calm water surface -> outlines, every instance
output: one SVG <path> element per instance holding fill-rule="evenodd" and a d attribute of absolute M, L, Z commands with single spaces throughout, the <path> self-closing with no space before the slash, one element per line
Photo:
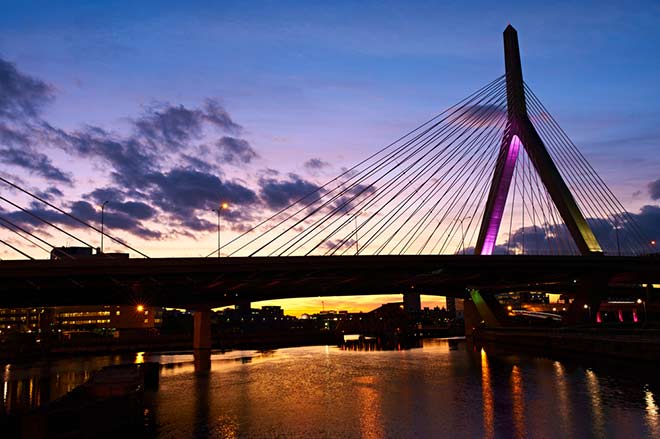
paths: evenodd
<path fill-rule="evenodd" d="M 575 361 L 561 361 L 518 354 L 495 353 L 467 347 L 462 341 L 454 351 L 446 340 L 425 340 L 423 348 L 404 351 L 343 351 L 335 347 L 309 347 L 282 349 L 270 352 L 238 351 L 213 355 L 212 370 L 206 377 L 194 374 L 191 355 L 144 354 L 60 360 L 29 367 L 4 366 L 3 403 L 6 411 L 16 412 L 60 395 L 88 378 L 91 372 L 105 365 L 123 362 L 159 361 L 162 365 L 159 391 L 148 395 L 145 423 L 150 426 L 150 436 L 162 438 L 206 437 L 405 438 L 457 437 L 526 438 L 615 438 L 660 437 L 660 386 L 654 368 L 643 368 L 623 363 L 586 365 Z"/>

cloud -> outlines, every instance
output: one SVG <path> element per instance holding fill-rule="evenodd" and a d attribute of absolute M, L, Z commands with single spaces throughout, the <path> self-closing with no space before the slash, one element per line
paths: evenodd
<path fill-rule="evenodd" d="M 31 148 L 25 149 L 5 148 L 0 150 L 0 162 L 9 165 L 22 167 L 32 174 L 42 176 L 48 180 L 68 184 L 72 184 L 73 180 L 71 174 L 62 171 L 54 165 L 48 156 L 34 151 Z"/>
<path fill-rule="evenodd" d="M 303 166 L 307 169 L 313 171 L 322 169 L 330 166 L 330 164 L 329 163 L 324 161 L 319 158 L 312 158 L 304 162 Z"/>
<path fill-rule="evenodd" d="M 452 124 L 476 129 L 496 126 L 501 122 L 501 118 L 506 115 L 506 107 L 502 107 L 498 105 L 490 104 L 486 105 L 470 105 L 450 117 Z"/>
<path fill-rule="evenodd" d="M 176 168 L 169 171 L 152 173 L 147 177 L 148 185 L 145 189 L 151 202 L 170 215 L 175 220 L 182 225 L 190 224 L 198 226 L 206 224 L 198 217 L 196 222 L 190 219 L 205 214 L 218 206 L 220 202 L 226 202 L 230 205 L 229 209 L 221 211 L 222 217 L 231 222 L 237 222 L 250 219 L 253 215 L 253 207 L 258 201 L 256 193 L 239 182 L 223 180 L 214 175 L 190 169 Z"/>
<path fill-rule="evenodd" d="M 53 164 L 50 158 L 36 149 L 36 142 L 35 135 L 39 130 L 40 121 L 39 116 L 43 107 L 52 100 L 54 96 L 53 89 L 50 85 L 38 79 L 29 76 L 17 70 L 15 65 L 0 58 L 0 163 L 11 166 L 22 168 L 31 174 L 40 176 L 48 180 L 69 185 L 73 183 L 71 175 L 61 170 Z"/>
<path fill-rule="evenodd" d="M 647 205 L 642 207 L 639 213 L 630 213 L 631 220 L 594 218 L 586 219 L 605 254 L 613 255 L 619 253 L 628 254 L 651 250 L 646 239 L 660 239 L 660 206 Z M 551 227 L 530 226 L 517 229 L 506 242 L 497 245 L 492 254 L 522 253 L 529 254 L 553 254 L 558 252 L 562 254 L 569 254 L 568 244 L 574 254 L 578 251 L 565 225 L 561 224 L 556 227 Z M 474 247 L 466 248 L 466 253 L 474 254 Z M 643 236 L 638 233 L 640 228 Z M 612 224 L 617 224 L 617 230 Z"/>
<path fill-rule="evenodd" d="M 115 187 L 108 187 L 104 188 L 98 188 L 91 192 L 87 194 L 83 195 L 83 198 L 90 199 L 100 205 L 107 201 L 108 202 L 122 202 L 126 196 L 123 190 Z"/>
<path fill-rule="evenodd" d="M 134 138 L 125 139 L 115 135 L 99 127 L 88 126 L 78 131 L 68 132 L 48 126 L 45 134 L 49 141 L 71 154 L 87 158 L 100 158 L 112 167 L 111 176 L 120 186 L 129 187 L 138 187 L 145 183 L 144 176 L 158 164 L 159 159 L 157 154 L 153 154 L 147 147 Z"/>
<path fill-rule="evenodd" d="M 38 190 L 34 192 L 39 197 L 48 201 L 54 201 L 56 197 L 57 198 L 61 198 L 65 195 L 57 188 L 55 187 L 51 187 L 43 191 Z"/>
<path fill-rule="evenodd" d="M 136 219 L 143 220 L 152 219 L 158 212 L 146 203 L 135 201 L 126 201 L 128 202 L 108 203 L 106 209 L 111 212 L 119 212 Z"/>
<path fill-rule="evenodd" d="M 27 228 L 47 230 L 51 227 L 35 217 L 43 218 L 42 219 L 62 227 L 66 230 L 77 229 L 86 229 L 86 226 L 64 214 L 53 210 L 45 209 L 42 207 L 33 206 L 29 210 L 34 216 L 22 211 L 17 211 L 11 212 L 5 215 L 12 221 L 20 224 Z M 130 216 L 123 212 L 119 212 L 104 216 L 104 224 L 110 234 L 114 230 L 123 230 L 143 238 L 152 239 L 156 239 L 162 237 L 161 232 L 147 228 L 136 218 Z M 70 214 L 79 219 L 88 223 L 100 226 L 100 212 L 95 209 L 89 202 L 80 200 L 72 203 L 68 206 Z M 61 243 L 52 242 L 53 246 Z"/>
<path fill-rule="evenodd" d="M 354 207 L 355 206 L 371 196 L 372 194 L 376 193 L 376 188 L 372 185 L 355 184 L 356 185 L 347 190 L 343 195 L 336 199 L 332 206 L 337 212 L 346 213 L 351 212 Z M 354 210 L 352 213 L 356 213 Z"/>
<path fill-rule="evenodd" d="M 659 179 L 652 182 L 648 185 L 650 195 L 653 200 L 659 200 L 660 198 L 660 179 Z"/>
<path fill-rule="evenodd" d="M 233 137 L 224 136 L 217 143 L 219 159 L 226 163 L 234 165 L 248 164 L 259 155 L 254 150 L 246 140 Z"/>
<path fill-rule="evenodd" d="M 277 210 L 292 204 L 294 201 L 318 191 L 319 187 L 315 184 L 305 180 L 294 174 L 289 174 L 287 180 L 276 180 L 275 178 L 263 177 L 259 179 L 260 193 L 260 197 L 270 209 Z M 318 194 L 307 198 L 311 201 L 318 198 Z"/>
<path fill-rule="evenodd" d="M 192 140 L 201 138 L 205 124 L 209 124 L 224 131 L 232 133 L 240 132 L 241 127 L 231 120 L 227 112 L 215 101 L 207 100 L 203 109 L 189 109 L 181 105 L 175 106 L 167 103 L 155 105 L 147 109 L 146 113 L 134 121 L 136 136 L 144 142 L 157 148 L 161 146 L 171 149 L 180 148 Z"/>
<path fill-rule="evenodd" d="M 16 120 L 20 121 L 37 117 L 44 105 L 52 100 L 54 96 L 53 89 L 50 85 L 40 80 L 24 74 L 16 69 L 15 65 L 0 58 L 0 119 L 7 120 Z"/>
<path fill-rule="evenodd" d="M 660 206 L 654 205 L 646 205 L 641 208 L 639 213 L 635 214 L 631 214 L 633 218 L 637 223 L 643 232 L 645 233 L 647 238 L 657 240 L 655 241 L 660 241 Z"/>

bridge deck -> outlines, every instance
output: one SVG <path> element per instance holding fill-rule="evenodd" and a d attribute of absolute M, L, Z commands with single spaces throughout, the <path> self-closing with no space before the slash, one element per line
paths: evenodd
<path fill-rule="evenodd" d="M 421 293 L 463 297 L 467 287 L 497 291 L 519 289 L 546 291 L 571 291 L 582 276 L 603 276 L 617 284 L 660 283 L 660 257 L 549 256 L 407 255 L 398 256 L 268 257 L 123 259 L 95 257 L 68 261 L 0 261 L 0 306 L 47 306 L 75 304 L 117 304 L 142 302 L 154 305 L 181 307 L 192 307 L 201 305 L 222 306 L 238 302 L 300 297 L 402 293 L 413 290 Z"/>

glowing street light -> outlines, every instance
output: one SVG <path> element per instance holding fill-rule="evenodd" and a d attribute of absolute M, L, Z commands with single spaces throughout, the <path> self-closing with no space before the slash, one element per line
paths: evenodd
<path fill-rule="evenodd" d="M 138 305 L 137 305 L 136 309 L 138 313 L 142 313 L 144 310 L 144 306 L 140 304 Z"/>
<path fill-rule="evenodd" d="M 589 305 L 588 304 L 584 304 L 584 309 L 588 310 L 589 322 L 591 322 L 591 310 Z"/>

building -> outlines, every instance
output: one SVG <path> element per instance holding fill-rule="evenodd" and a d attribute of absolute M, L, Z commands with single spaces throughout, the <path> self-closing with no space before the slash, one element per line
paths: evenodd
<path fill-rule="evenodd" d="M 124 330 L 160 328 L 162 324 L 162 308 L 139 305 L 135 306 L 125 305 L 102 305 L 100 306 L 75 306 L 28 308 L 8 308 L 0 309 L 0 333 L 15 332 L 69 332 L 99 330 L 113 333 Z"/>

